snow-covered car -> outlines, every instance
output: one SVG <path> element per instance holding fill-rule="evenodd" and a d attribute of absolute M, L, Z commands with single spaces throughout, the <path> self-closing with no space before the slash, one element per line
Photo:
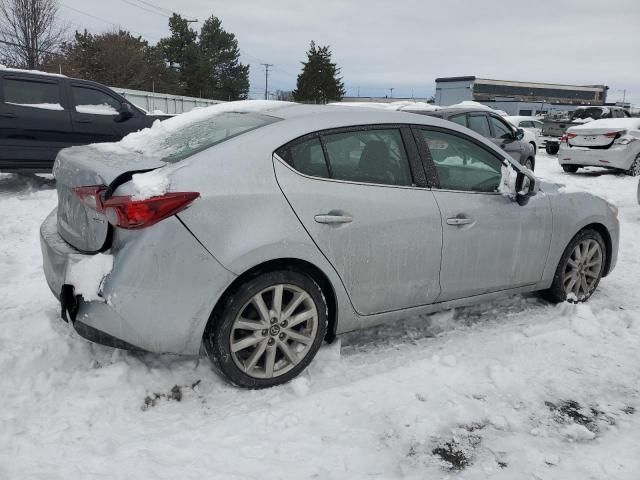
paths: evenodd
<path fill-rule="evenodd" d="M 597 120 L 569 128 L 562 140 L 558 157 L 559 163 L 566 172 L 575 173 L 580 167 L 594 166 L 620 170 L 631 176 L 640 175 L 640 118 L 635 118 Z"/>
<path fill-rule="evenodd" d="M 543 123 L 539 118 L 528 116 L 507 116 L 506 119 L 515 126 L 522 129 L 525 133 L 525 140 L 529 142 L 534 148 L 534 153 L 537 153 L 538 146 L 544 146 L 544 143 L 542 139 L 542 131 Z"/>
<path fill-rule="evenodd" d="M 252 389 L 282 384 L 304 371 L 325 339 L 331 341 L 335 335 L 402 318 L 523 292 L 541 291 L 552 301 L 586 301 L 616 264 L 619 230 L 616 207 L 588 193 L 562 193 L 557 185 L 543 183 L 493 142 L 459 125 L 441 119 L 395 111 L 293 104 L 286 102 L 231 102 L 181 115 L 124 138 L 120 143 L 68 148 L 59 153 L 54 170 L 59 204 L 40 227 L 45 278 L 52 292 L 60 299 L 62 312 L 79 334 L 104 345 L 155 352 L 195 355 L 206 351 L 219 371 L 234 384 Z"/>

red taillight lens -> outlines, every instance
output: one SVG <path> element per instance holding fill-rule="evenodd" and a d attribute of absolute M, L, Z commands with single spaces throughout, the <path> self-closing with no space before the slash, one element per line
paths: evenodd
<path fill-rule="evenodd" d="M 621 133 L 622 132 L 611 132 L 603 134 L 605 137 L 614 139 L 619 137 Z"/>
<path fill-rule="evenodd" d="M 193 192 L 172 192 L 142 200 L 135 200 L 128 196 L 115 196 L 103 201 L 103 194 L 107 187 L 103 186 L 74 187 L 73 191 L 83 204 L 105 215 L 109 223 L 117 227 L 128 229 L 138 229 L 150 226 L 181 211 L 199 197 L 199 193 Z"/>
<path fill-rule="evenodd" d="M 104 208 L 104 212 L 109 222 L 113 225 L 121 228 L 130 229 L 138 229 L 150 226 L 181 211 L 199 197 L 199 193 L 193 192 L 173 192 L 162 195 L 142 200 L 135 200 L 127 196 L 112 197 L 103 202 Z"/>
<path fill-rule="evenodd" d="M 573 133 L 566 133 L 566 135 L 567 139 L 571 139 L 577 137 L 577 134 Z"/>

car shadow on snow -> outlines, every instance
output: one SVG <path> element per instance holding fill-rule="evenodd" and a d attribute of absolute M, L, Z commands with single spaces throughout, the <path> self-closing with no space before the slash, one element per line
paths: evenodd
<path fill-rule="evenodd" d="M 27 194 L 37 191 L 54 189 L 56 184 L 52 175 L 24 174 L 0 174 L 0 195 L 7 194 Z"/>

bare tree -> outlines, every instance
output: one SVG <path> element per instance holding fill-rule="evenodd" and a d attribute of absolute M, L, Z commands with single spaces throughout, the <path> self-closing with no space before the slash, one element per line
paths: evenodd
<path fill-rule="evenodd" d="M 32 69 L 37 68 L 42 62 L 44 56 L 54 52 L 66 35 L 67 27 L 57 21 L 58 0 L 0 0 L 0 55 L 6 63 L 14 66 Z"/>

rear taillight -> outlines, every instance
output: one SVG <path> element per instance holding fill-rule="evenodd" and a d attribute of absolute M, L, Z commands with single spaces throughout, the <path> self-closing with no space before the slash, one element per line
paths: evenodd
<path fill-rule="evenodd" d="M 110 224 L 117 227 L 128 229 L 138 229 L 150 226 L 181 211 L 199 197 L 199 193 L 193 192 L 170 192 L 163 195 L 140 200 L 134 199 L 129 196 L 114 196 L 104 200 L 104 192 L 107 188 L 103 186 L 74 187 L 73 191 L 84 205 L 105 215 Z"/>
<path fill-rule="evenodd" d="M 616 131 L 618 132 L 613 132 L 605 133 L 604 135 L 605 137 L 614 139 L 618 138 L 624 134 L 624 132 L 622 132 Z"/>
<path fill-rule="evenodd" d="M 568 132 L 566 134 L 567 139 L 573 139 L 573 138 L 577 137 L 577 134 Z"/>

